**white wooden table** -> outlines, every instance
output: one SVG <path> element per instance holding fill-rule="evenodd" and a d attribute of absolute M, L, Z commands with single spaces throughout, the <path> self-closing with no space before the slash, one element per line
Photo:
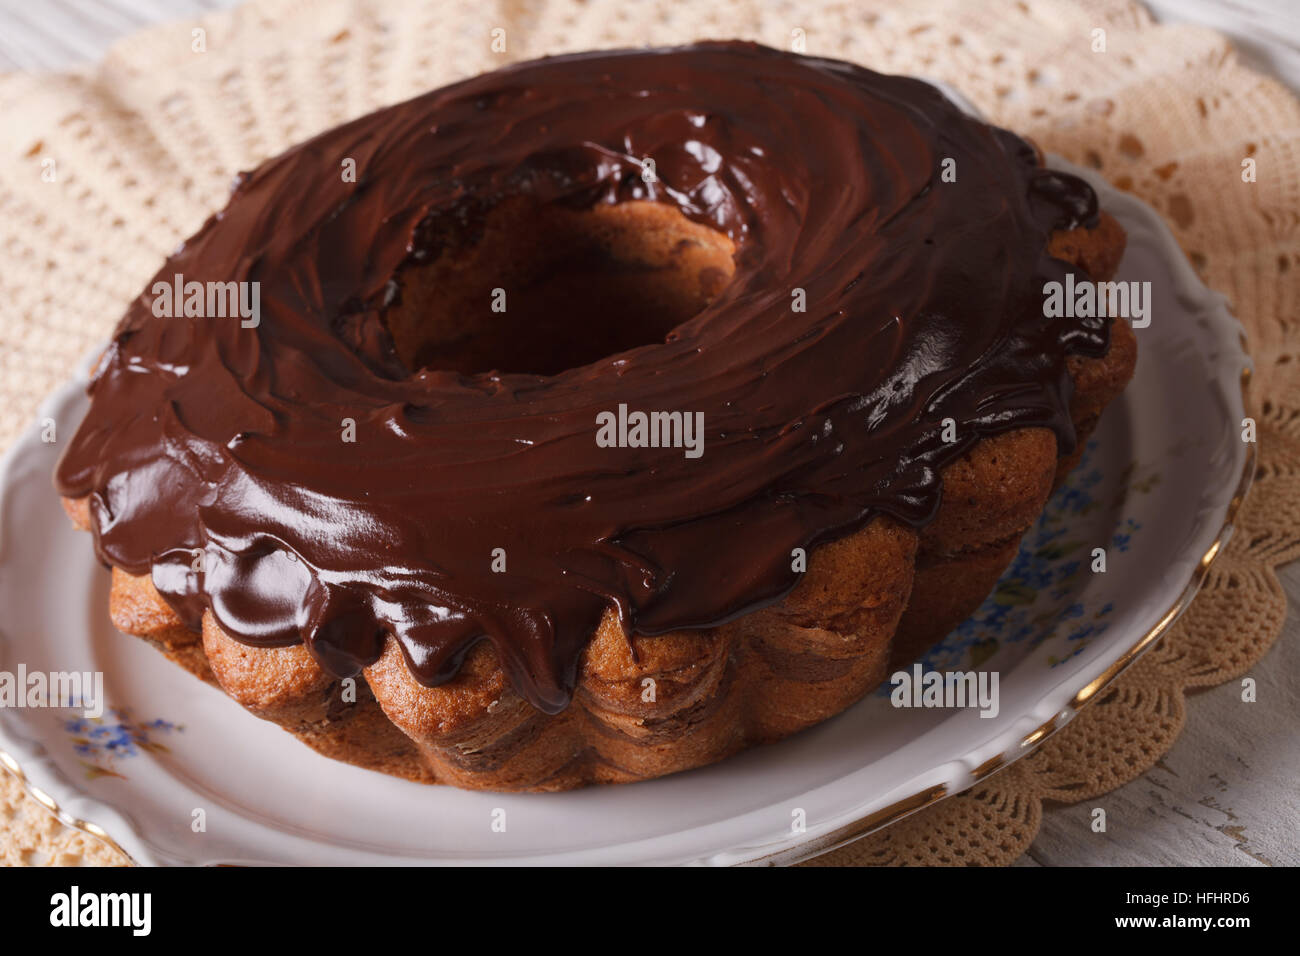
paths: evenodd
<path fill-rule="evenodd" d="M 1258 703 L 1243 706 L 1237 682 L 1196 694 L 1189 702 L 1187 727 L 1169 754 L 1148 774 L 1097 801 L 1047 810 L 1040 835 L 1020 865 L 1134 865 L 1281 864 L 1300 865 L 1300 623 L 1295 612 L 1300 593 L 1299 563 L 1283 571 L 1282 580 L 1292 605 L 1283 636 L 1252 675 L 1258 681 Z M 0 70 L 56 70 L 99 57 L 114 39 L 154 22 L 195 16 L 212 9 L 233 5 L 236 0 L 43 0 L 0 0 Z M 1161 19 L 1201 22 L 1233 37 L 1248 65 L 1276 76 L 1300 92 L 1300 5 L 1291 0 L 1157 0 L 1149 5 Z M 1109 827 L 1104 835 L 1091 832 L 1089 813 L 1094 804 L 1106 807 Z"/>

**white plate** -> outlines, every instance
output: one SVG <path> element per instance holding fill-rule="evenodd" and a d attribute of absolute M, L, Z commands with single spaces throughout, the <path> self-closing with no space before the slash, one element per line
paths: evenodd
<path fill-rule="evenodd" d="M 183 672 L 141 641 L 114 631 L 107 617 L 108 576 L 92 555 L 89 537 L 71 530 L 50 484 L 61 444 L 41 442 L 39 421 L 6 455 L 0 475 L 0 671 L 103 671 L 108 702 L 128 712 L 87 723 L 70 710 L 0 708 L 0 760 L 66 821 L 106 836 L 141 863 L 687 863 L 786 862 L 821 852 L 970 784 L 1032 749 L 1156 639 L 1186 605 L 1223 540 L 1251 469 L 1254 446 L 1242 442 L 1244 355 L 1239 327 L 1220 296 L 1201 285 L 1156 213 L 1095 177 L 1053 160 L 1087 178 L 1130 235 L 1120 280 L 1151 280 L 1155 301 L 1150 326 L 1139 330 L 1139 362 L 1134 382 L 1105 416 L 1083 463 L 1053 500 L 1013 566 L 983 608 L 929 656 L 937 667 L 999 671 L 1001 713 L 989 720 L 972 711 L 895 709 L 880 691 L 838 717 L 793 738 L 704 769 L 640 784 L 547 795 L 502 795 L 420 786 L 330 761 Z M 47 400 L 37 417 L 54 419 L 60 439 L 71 436 L 86 407 L 83 375 Z M 1088 557 L 1096 545 L 1108 549 L 1108 572 L 1091 574 Z M 195 810 L 203 810 L 207 830 L 194 833 Z M 807 820 L 805 832 L 794 832 L 796 810 Z M 506 832 L 493 829 L 503 809 Z"/>

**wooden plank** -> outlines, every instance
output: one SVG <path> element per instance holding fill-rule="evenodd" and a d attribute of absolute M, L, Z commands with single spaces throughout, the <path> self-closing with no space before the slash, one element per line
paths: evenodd
<path fill-rule="evenodd" d="M 1186 727 L 1172 749 L 1149 773 L 1118 790 L 1082 804 L 1048 809 L 1031 852 L 1036 861 L 1049 865 L 1300 865 L 1300 735 L 1295 724 L 1300 713 L 1300 616 L 1294 611 L 1300 595 L 1300 565 L 1291 565 L 1280 574 L 1292 606 L 1281 638 L 1251 673 L 1257 684 L 1257 702 L 1244 704 L 1239 680 L 1196 693 L 1188 699 Z M 1107 833 L 1091 832 L 1091 808 L 1103 807 L 1107 814 Z"/>

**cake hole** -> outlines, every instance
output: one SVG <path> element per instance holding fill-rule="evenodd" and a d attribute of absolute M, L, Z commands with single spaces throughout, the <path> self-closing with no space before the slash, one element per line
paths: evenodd
<path fill-rule="evenodd" d="M 490 211 L 470 241 L 433 235 L 434 261 L 408 270 L 400 279 L 400 296 L 384 317 L 399 357 L 407 368 L 449 370 L 469 375 L 491 371 L 554 375 L 642 345 L 662 343 L 670 331 L 701 311 L 722 292 L 734 274 L 735 246 L 726 235 L 688 220 L 675 207 L 648 201 L 633 201 L 578 210 L 527 200 L 510 200 Z"/>

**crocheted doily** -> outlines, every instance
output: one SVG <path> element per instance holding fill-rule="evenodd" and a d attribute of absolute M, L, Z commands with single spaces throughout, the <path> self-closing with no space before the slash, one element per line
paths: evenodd
<path fill-rule="evenodd" d="M 1205 28 L 1154 24 L 1141 8 L 1125 0 L 992 2 L 988 0 L 854 0 L 799 4 L 777 0 L 547 0 L 532 4 L 487 0 L 386 2 L 267 0 L 200 20 L 160 27 L 117 43 L 103 64 L 74 74 L 0 77 L 0 263 L 0 448 L 30 421 L 40 399 L 70 375 L 77 360 L 103 339 L 169 250 L 223 204 L 232 176 L 317 131 L 421 91 L 519 59 L 576 49 L 739 37 L 945 80 L 962 91 L 996 123 L 1029 135 L 1045 148 L 1095 168 L 1163 213 L 1205 283 L 1227 294 L 1250 336 L 1260 449 L 1258 477 L 1234 536 L 1187 615 L 1110 690 L 1034 753 L 973 788 L 814 862 L 820 863 L 1008 863 L 1027 850 L 1038 829 L 1044 800 L 1075 802 L 1107 792 L 1148 770 L 1170 747 L 1184 725 L 1184 692 L 1241 675 L 1261 657 L 1280 631 L 1287 605 L 1273 568 L 1300 555 L 1300 366 L 1285 317 L 1300 314 L 1300 107 L 1280 85 L 1242 68 L 1225 38 Z M 122 863 L 116 851 L 60 824 L 25 795 L 17 779 L 0 772 L 0 863 Z M 1256 160 L 1257 183 L 1240 182 L 1244 158 Z M 56 163 L 57 185 L 42 181 L 47 159 Z M 1097 29 L 1106 31 L 1105 53 L 1093 50 Z M 203 28 L 203 52 L 195 52 L 195 26 Z"/>

